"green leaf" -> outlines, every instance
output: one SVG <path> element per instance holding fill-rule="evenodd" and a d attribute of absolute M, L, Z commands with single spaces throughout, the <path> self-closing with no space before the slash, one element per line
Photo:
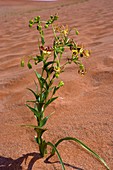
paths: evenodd
<path fill-rule="evenodd" d="M 53 96 L 60 87 L 58 86 L 57 88 L 55 85 L 53 92 Z"/>
<path fill-rule="evenodd" d="M 44 129 L 38 126 L 36 126 L 35 128 L 34 126 L 34 130 L 38 133 L 41 133 L 41 135 L 48 129 L 44 128 Z"/>
<path fill-rule="evenodd" d="M 27 89 L 33 93 L 37 101 L 40 102 L 40 98 L 39 95 L 36 94 L 32 89 L 28 88 Z"/>
<path fill-rule="evenodd" d="M 37 129 L 38 130 L 44 131 L 48 130 L 44 128 L 44 129 L 38 126 L 30 124 L 25 124 L 27 125 L 20 125 L 23 127 L 29 127 Z"/>
<path fill-rule="evenodd" d="M 44 126 L 49 118 L 54 112 L 53 112 L 48 116 L 47 116 L 42 120 L 40 122 L 39 126 L 42 127 Z"/>
<path fill-rule="evenodd" d="M 43 78 L 42 77 L 39 73 L 35 71 L 35 73 L 39 81 L 41 88 L 45 87 L 44 86 L 44 84 L 47 89 L 48 89 L 48 85 L 45 79 Z"/>
<path fill-rule="evenodd" d="M 59 53 L 61 53 L 62 54 L 64 50 L 64 47 L 57 47 L 56 50 L 57 55 Z"/>
<path fill-rule="evenodd" d="M 42 78 L 41 77 L 41 75 L 37 72 L 35 70 L 35 73 L 38 79 Z"/>
<path fill-rule="evenodd" d="M 43 59 L 43 56 L 36 56 L 36 60 L 38 60 L 38 63 L 42 61 L 43 61 L 44 57 Z"/>
<path fill-rule="evenodd" d="M 36 103 L 36 101 L 30 100 L 25 101 L 27 102 Z"/>
<path fill-rule="evenodd" d="M 34 81 L 36 88 L 36 93 L 38 93 L 38 85 L 35 80 Z"/>
<path fill-rule="evenodd" d="M 42 120 L 40 122 L 39 126 L 42 127 L 45 125 L 49 117 L 48 115 L 47 117 L 46 117 Z"/>
<path fill-rule="evenodd" d="M 25 105 L 33 112 L 35 116 L 39 118 L 41 116 L 39 112 L 38 111 L 27 104 Z"/>
<path fill-rule="evenodd" d="M 44 108 L 44 109 L 51 103 L 59 97 L 55 97 L 50 99 L 45 103 Z"/>
<path fill-rule="evenodd" d="M 48 129 L 44 128 L 41 128 L 41 127 L 29 124 L 27 125 L 20 125 L 23 127 L 27 127 L 34 128 L 34 129 L 40 136 Z"/>
<path fill-rule="evenodd" d="M 47 89 L 46 91 L 42 92 L 41 95 L 41 102 L 44 103 L 44 99 L 45 101 L 47 97 L 49 92 L 48 91 Z"/>
<path fill-rule="evenodd" d="M 46 67 L 48 67 L 50 65 L 55 63 L 55 61 L 48 61 L 50 62 L 46 62 L 44 65 L 44 69 L 46 69 Z"/>
<path fill-rule="evenodd" d="M 36 142 L 40 145 L 40 143 L 41 145 L 43 141 L 41 137 L 42 135 L 47 129 L 44 129 L 38 126 L 33 129 L 36 131 L 37 135 L 37 137 L 35 137 Z M 43 146 L 42 145 L 42 147 L 43 147 Z"/>
<path fill-rule="evenodd" d="M 51 146 L 55 151 L 57 154 L 62 167 L 62 170 L 65 170 L 64 164 L 60 155 L 55 145 L 50 142 L 48 142 L 47 145 Z"/>
<path fill-rule="evenodd" d="M 56 148 L 62 141 L 67 140 L 72 140 L 76 142 L 86 150 L 98 159 L 100 162 L 104 164 L 104 166 L 108 169 L 106 170 L 110 170 L 106 163 L 97 153 L 92 150 L 86 145 L 81 141 L 79 139 L 71 137 L 67 137 L 60 139 L 55 145 Z M 53 155 L 55 151 L 55 150 L 53 148 L 52 153 Z"/>

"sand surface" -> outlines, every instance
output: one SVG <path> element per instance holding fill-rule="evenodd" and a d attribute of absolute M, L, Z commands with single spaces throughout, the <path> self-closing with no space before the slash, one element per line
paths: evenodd
<path fill-rule="evenodd" d="M 93 149 L 104 158 L 111 169 L 113 169 L 113 0 L 73 0 L 67 1 L 63 0 L 56 2 L 43 2 L 17 1 L 0 0 L 0 170 L 61 170 L 60 164 L 56 155 L 47 162 L 46 158 L 40 159 L 38 147 L 34 140 L 34 133 L 31 129 L 20 127 L 20 124 L 31 124 L 35 123 L 34 116 L 25 106 L 25 101 L 32 98 L 31 94 L 26 89 L 27 87 L 34 88 L 34 82 L 33 84 L 34 75 L 33 70 L 28 71 L 28 68 L 20 68 L 20 61 L 22 57 L 37 53 L 37 42 L 38 38 L 35 29 L 29 29 L 28 24 L 29 19 L 38 15 L 45 19 L 46 19 L 52 14 L 59 13 L 59 23 L 68 24 L 71 26 L 76 26 L 80 33 L 79 37 L 77 37 L 78 42 L 84 44 L 87 48 L 92 50 L 92 56 L 85 63 L 87 70 L 86 76 L 81 76 L 77 74 L 77 68 L 75 65 L 69 66 L 61 76 L 62 80 L 65 82 L 65 86 L 58 92 L 59 98 L 48 110 L 48 113 L 55 110 L 55 114 L 50 119 L 47 124 L 48 131 L 44 135 L 45 139 L 55 143 L 59 139 L 66 136 L 76 137 Z M 63 142 L 58 148 L 64 162 L 66 170 L 105 170 L 104 166 L 97 160 L 73 142 Z M 46 38 L 48 44 L 50 43 L 51 33 L 48 31 Z"/>

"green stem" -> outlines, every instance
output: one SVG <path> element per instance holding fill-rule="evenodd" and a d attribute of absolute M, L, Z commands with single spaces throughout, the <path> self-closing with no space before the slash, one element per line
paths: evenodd
<path fill-rule="evenodd" d="M 55 39 L 57 37 L 56 34 L 53 24 L 52 23 L 52 28 Z"/>

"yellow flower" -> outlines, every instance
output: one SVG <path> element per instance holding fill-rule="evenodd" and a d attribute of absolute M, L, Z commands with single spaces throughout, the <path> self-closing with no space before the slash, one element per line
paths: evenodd
<path fill-rule="evenodd" d="M 51 53 L 51 51 L 42 50 L 44 51 L 42 52 L 46 55 L 50 55 Z"/>
<path fill-rule="evenodd" d="M 78 51 L 74 49 L 72 51 L 73 55 L 77 55 L 78 53 Z"/>
<path fill-rule="evenodd" d="M 50 55 L 53 50 L 52 47 L 47 46 L 47 47 L 44 48 L 43 46 L 40 46 L 41 53 L 42 51 L 44 55 Z"/>
<path fill-rule="evenodd" d="M 68 26 L 67 24 L 65 28 L 63 25 L 63 28 L 62 33 L 65 35 L 63 36 L 67 36 L 69 32 Z"/>
<path fill-rule="evenodd" d="M 88 50 L 84 50 L 83 52 L 86 57 L 89 57 L 91 52 Z"/>
<path fill-rule="evenodd" d="M 56 67 L 54 68 L 55 72 L 60 73 L 61 70 L 60 67 Z"/>

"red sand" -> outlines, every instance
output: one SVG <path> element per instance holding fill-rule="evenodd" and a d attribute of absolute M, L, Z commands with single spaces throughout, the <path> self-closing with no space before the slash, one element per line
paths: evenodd
<path fill-rule="evenodd" d="M 28 71 L 28 68 L 20 68 L 20 61 L 23 56 L 37 53 L 37 32 L 28 28 L 28 21 L 33 17 L 39 15 L 46 20 L 51 14 L 59 13 L 59 22 L 68 24 L 71 26 L 76 26 L 80 33 L 78 38 L 78 42 L 82 42 L 88 48 L 92 50 L 92 57 L 85 61 L 87 71 L 87 75 L 83 77 L 77 74 L 77 68 L 73 65 L 68 67 L 61 77 L 65 83 L 65 85 L 58 93 L 60 97 L 54 104 L 52 104 L 48 112 L 55 111 L 55 113 L 48 122 L 47 127 L 49 130 L 44 134 L 45 139 L 54 142 L 63 137 L 68 136 L 77 137 L 103 157 L 111 169 L 113 169 L 113 0 L 94 0 L 82 1 L 82 3 L 75 3 L 79 1 L 72 0 L 68 1 L 63 0 L 58 2 L 41 2 L 13 1 L 0 1 L 0 42 L 0 100 L 0 155 L 0 170 L 51 170 L 61 170 L 61 165 L 59 164 L 57 156 L 52 157 L 48 162 L 44 162 L 45 158 L 40 159 L 39 154 L 38 147 L 33 138 L 35 134 L 31 129 L 20 127 L 20 124 L 31 124 L 35 123 L 33 115 L 24 105 L 25 101 L 31 98 L 30 94 L 26 89 L 27 87 L 34 88 L 33 79 L 34 78 L 33 71 Z M 58 148 L 64 161 L 66 170 L 78 169 L 79 170 L 105 170 L 104 166 L 97 160 L 73 142 L 63 142 Z M 48 44 L 50 41 L 51 35 L 48 31 Z"/>

